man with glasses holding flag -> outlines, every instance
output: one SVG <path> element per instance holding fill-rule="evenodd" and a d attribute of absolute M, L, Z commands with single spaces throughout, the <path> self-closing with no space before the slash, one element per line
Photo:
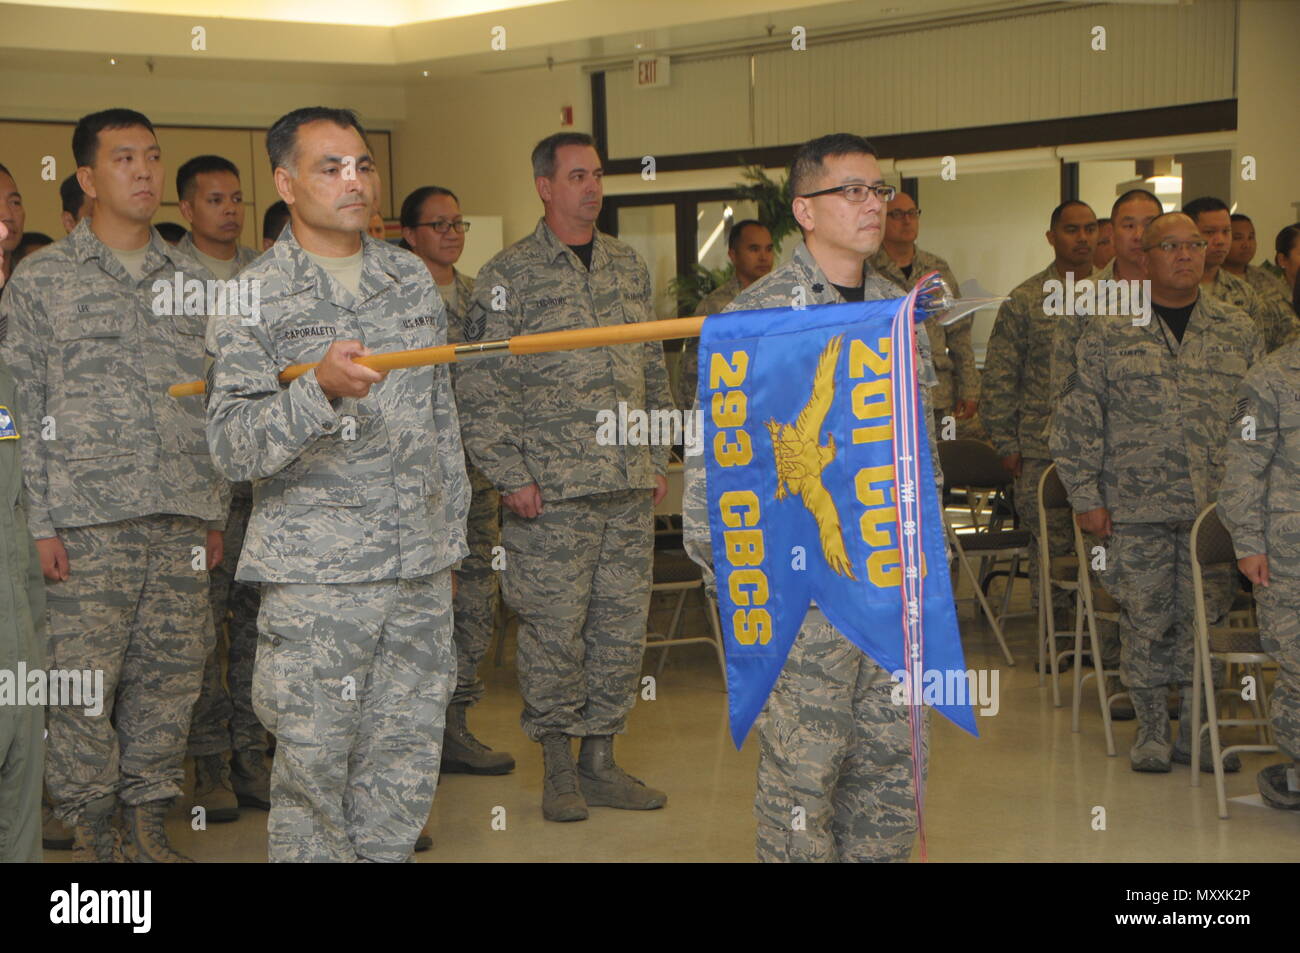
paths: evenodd
<path fill-rule="evenodd" d="M 907 861 L 917 833 L 911 733 L 907 705 L 894 703 L 890 674 L 846 638 L 815 605 L 808 612 L 759 720 L 760 754 L 755 811 L 758 823 L 757 856 L 763 862 Z M 841 133 L 815 138 L 800 148 L 791 166 L 792 209 L 804 236 L 788 262 L 744 290 L 726 310 L 732 312 L 899 298 L 898 289 L 874 270 L 869 261 L 881 243 L 885 206 L 895 195 L 895 188 L 884 184 L 874 147 L 863 137 Z M 704 463 L 699 455 L 688 458 L 683 508 L 685 549 L 703 569 L 708 586 L 715 586 Z M 923 411 L 928 403 L 927 392 L 936 382 L 924 326 L 916 327 Z M 929 440 L 936 484 L 941 478 L 932 432 Z M 923 775 L 928 739 L 917 754 Z"/>

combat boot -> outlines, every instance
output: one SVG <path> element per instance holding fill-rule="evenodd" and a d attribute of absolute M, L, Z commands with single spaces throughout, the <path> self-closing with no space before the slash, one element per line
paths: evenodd
<path fill-rule="evenodd" d="M 1300 762 L 1283 763 L 1267 767 L 1257 775 L 1257 783 L 1263 801 L 1271 807 L 1282 810 L 1299 811 L 1300 806 L 1300 776 L 1297 779 L 1297 788 L 1291 787 L 1288 776 L 1291 772 L 1300 775 Z"/>
<path fill-rule="evenodd" d="M 586 803 L 578 788 L 578 777 L 573 760 L 569 736 L 561 733 L 550 733 L 541 738 L 545 772 L 542 809 L 544 817 L 548 820 L 562 822 L 586 820 L 589 815 Z"/>
<path fill-rule="evenodd" d="M 1143 688 L 1131 688 L 1130 692 L 1138 724 L 1136 739 L 1130 751 L 1131 769 L 1140 772 L 1169 772 L 1171 768 L 1170 724 L 1166 704 L 1166 692 L 1163 686 L 1155 689 Z"/>
<path fill-rule="evenodd" d="M 649 787 L 638 779 L 629 775 L 615 764 L 612 753 L 613 735 L 583 737 L 579 756 L 578 773 L 581 790 L 589 805 L 632 810 L 652 810 L 661 808 L 666 804 L 667 795 L 663 792 Z"/>
<path fill-rule="evenodd" d="M 441 757 L 441 772 L 445 774 L 458 773 L 477 775 L 503 775 L 515 770 L 515 760 L 509 753 L 494 751 L 470 733 L 467 723 L 468 704 L 463 703 L 448 705 Z"/>
<path fill-rule="evenodd" d="M 236 821 L 239 816 L 239 806 L 231 783 L 229 767 L 222 755 L 195 756 L 194 762 L 195 778 L 193 806 L 203 808 L 207 821 L 217 823 Z"/>
<path fill-rule="evenodd" d="M 437 820 L 438 812 L 436 799 L 429 816 L 419 834 L 413 848 L 414 852 L 425 852 L 433 847 L 433 834 L 437 827 Z"/>
<path fill-rule="evenodd" d="M 83 807 L 73 824 L 73 861 L 81 863 L 122 863 L 125 859 L 123 853 L 120 834 L 114 822 L 117 812 L 118 802 L 115 795 L 109 794 L 93 800 Z"/>
<path fill-rule="evenodd" d="M 256 749 L 243 751 L 237 750 L 232 753 L 230 765 L 230 782 L 239 806 L 256 808 L 265 811 L 270 811 L 270 780 L 271 770 L 265 752 Z"/>
<path fill-rule="evenodd" d="M 1112 721 L 1129 721 L 1134 719 L 1135 713 L 1131 698 L 1125 697 L 1110 702 L 1110 716 Z M 1106 686 L 1105 690 L 1108 697 L 1122 693 L 1128 693 L 1118 676 L 1109 676 L 1106 680 Z"/>
<path fill-rule="evenodd" d="M 195 863 L 192 859 L 176 851 L 171 847 L 164 826 L 164 819 L 171 801 L 148 801 L 139 805 L 123 805 L 123 824 L 125 832 L 124 855 L 130 863 Z"/>
<path fill-rule="evenodd" d="M 1173 748 L 1171 758 L 1174 763 L 1190 766 L 1191 760 L 1192 737 L 1191 728 L 1191 686 L 1183 686 L 1180 696 L 1179 723 L 1179 736 Z M 1214 765 L 1211 745 L 1208 736 L 1203 739 L 1200 755 L 1200 770 L 1204 773 L 1214 773 Z M 1229 753 L 1223 760 L 1223 768 L 1226 773 L 1234 773 L 1240 771 L 1241 761 L 1236 753 Z M 1202 703 L 1202 727 L 1206 722 L 1206 711 Z"/>

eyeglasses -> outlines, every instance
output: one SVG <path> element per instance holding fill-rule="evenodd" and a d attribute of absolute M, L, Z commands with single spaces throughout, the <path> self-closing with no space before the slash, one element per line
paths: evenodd
<path fill-rule="evenodd" d="M 1208 246 L 1208 242 L 1202 238 L 1196 240 L 1180 241 L 1166 240 L 1154 245 L 1144 247 L 1143 251 L 1150 251 L 1158 248 L 1167 253 L 1172 253 L 1182 250 L 1197 252 L 1204 251 Z"/>
<path fill-rule="evenodd" d="M 919 219 L 922 209 L 916 208 L 907 210 L 899 209 L 891 210 L 886 213 L 888 218 L 896 221 L 900 221 L 910 219 Z"/>
<path fill-rule="evenodd" d="M 471 223 L 463 220 L 451 221 L 446 221 L 441 220 L 430 222 L 420 222 L 415 224 L 415 227 L 430 227 L 440 234 L 445 234 L 448 230 L 454 228 L 456 232 L 463 234 L 470 229 Z"/>
<path fill-rule="evenodd" d="M 855 184 L 839 186 L 805 194 L 797 197 L 809 198 L 837 193 L 841 193 L 846 200 L 855 204 L 860 204 L 866 202 L 869 195 L 874 194 L 883 202 L 888 203 L 897 195 L 897 189 L 892 186 L 878 186 Z"/>

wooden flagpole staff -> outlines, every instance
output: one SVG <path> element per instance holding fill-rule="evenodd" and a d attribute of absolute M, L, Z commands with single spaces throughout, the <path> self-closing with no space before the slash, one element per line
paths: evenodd
<path fill-rule="evenodd" d="M 386 371 L 410 367 L 440 364 L 508 354 L 519 355 L 700 336 L 705 317 L 692 317 L 641 322 L 630 324 L 523 335 L 497 340 L 379 353 L 355 359 L 357 363 L 376 370 Z M 979 308 L 998 303 L 1005 298 L 953 299 L 944 296 L 939 316 L 941 324 L 950 324 Z M 177 398 L 205 393 L 204 381 L 192 381 L 169 386 L 169 394 Z M 279 381 L 285 385 L 315 367 L 319 363 L 303 363 L 289 366 L 279 373 Z"/>

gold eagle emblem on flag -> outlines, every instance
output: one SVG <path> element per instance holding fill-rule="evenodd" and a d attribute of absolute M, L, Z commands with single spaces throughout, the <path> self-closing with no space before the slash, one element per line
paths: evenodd
<path fill-rule="evenodd" d="M 788 494 L 797 495 L 816 520 L 823 554 L 831 569 L 840 575 L 856 580 L 845 546 L 838 512 L 834 500 L 822 483 L 821 473 L 837 456 L 833 434 L 826 433 L 827 444 L 819 445 L 822 426 L 835 397 L 834 374 L 841 351 L 842 335 L 831 339 L 821 353 L 814 376 L 811 397 L 793 424 L 782 424 L 771 418 L 766 424 L 772 440 L 777 479 L 776 500 L 783 500 Z"/>

